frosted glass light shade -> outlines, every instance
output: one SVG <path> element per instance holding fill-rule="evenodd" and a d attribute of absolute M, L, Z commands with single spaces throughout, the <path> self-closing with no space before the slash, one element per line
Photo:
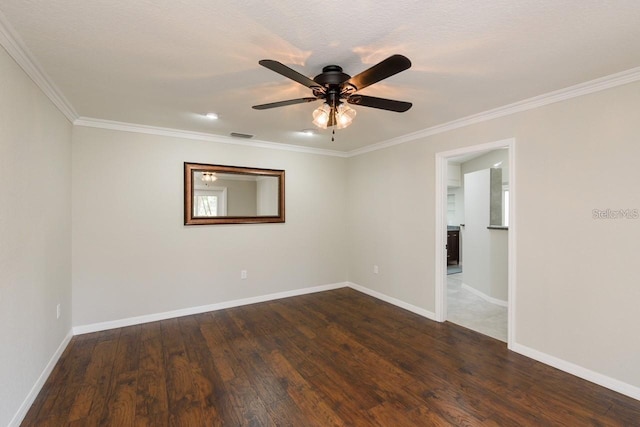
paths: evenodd
<path fill-rule="evenodd" d="M 352 108 L 345 104 L 340 104 L 335 108 L 331 108 L 330 104 L 324 103 L 313 112 L 313 124 L 319 128 L 326 129 L 330 123 L 334 123 L 337 129 L 342 129 L 348 127 L 352 122 L 357 112 Z M 332 114 L 333 116 L 333 120 L 331 120 Z"/>
<path fill-rule="evenodd" d="M 345 104 L 341 104 L 337 106 L 336 117 L 336 129 L 342 129 L 347 127 L 351 124 L 353 120 L 356 115 L 356 111 L 352 108 Z"/>
<path fill-rule="evenodd" d="M 326 129 L 329 121 L 330 115 L 332 113 L 331 108 L 327 103 L 323 103 L 320 107 L 313 111 L 313 124 L 318 127 L 322 129 Z"/>

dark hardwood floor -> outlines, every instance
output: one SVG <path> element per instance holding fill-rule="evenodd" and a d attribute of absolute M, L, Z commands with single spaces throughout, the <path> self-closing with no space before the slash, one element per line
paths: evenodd
<path fill-rule="evenodd" d="M 267 426 L 271 425 L 296 426 L 543 426 L 550 425 L 583 426 L 640 426 L 640 402 L 508 351 L 504 343 L 452 324 L 433 322 L 348 288 L 336 290 L 74 337 L 25 418 L 23 426 Z"/>

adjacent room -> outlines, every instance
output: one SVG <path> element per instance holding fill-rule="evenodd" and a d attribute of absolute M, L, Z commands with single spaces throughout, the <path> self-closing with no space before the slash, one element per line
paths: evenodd
<path fill-rule="evenodd" d="M 500 340 L 507 342 L 508 330 L 508 244 L 509 204 L 509 154 L 507 148 L 481 151 L 448 159 L 447 174 L 447 320 Z"/>
<path fill-rule="evenodd" d="M 640 3 L 636 1 L 466 1 L 340 2 L 248 1 L 0 0 L 0 413 L 0 426 L 208 425 L 635 425 L 640 417 L 640 342 L 640 278 L 634 262 L 640 253 L 640 119 Z M 472 317 L 489 306 L 487 318 Z"/>

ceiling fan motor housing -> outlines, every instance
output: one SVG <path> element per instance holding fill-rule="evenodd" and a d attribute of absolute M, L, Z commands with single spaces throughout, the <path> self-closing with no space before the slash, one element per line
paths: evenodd
<path fill-rule="evenodd" d="M 339 86 L 350 79 L 351 76 L 343 72 L 343 70 L 340 66 L 334 65 L 328 65 L 323 68 L 323 72 L 315 77 L 314 81 L 324 87 Z"/>

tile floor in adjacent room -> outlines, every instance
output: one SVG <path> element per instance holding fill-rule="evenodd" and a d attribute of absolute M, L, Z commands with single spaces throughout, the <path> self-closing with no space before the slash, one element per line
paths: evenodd
<path fill-rule="evenodd" d="M 507 308 L 489 302 L 462 287 L 464 273 L 452 274 L 447 276 L 447 320 L 456 324 L 492 337 L 502 341 L 507 342 Z"/>

